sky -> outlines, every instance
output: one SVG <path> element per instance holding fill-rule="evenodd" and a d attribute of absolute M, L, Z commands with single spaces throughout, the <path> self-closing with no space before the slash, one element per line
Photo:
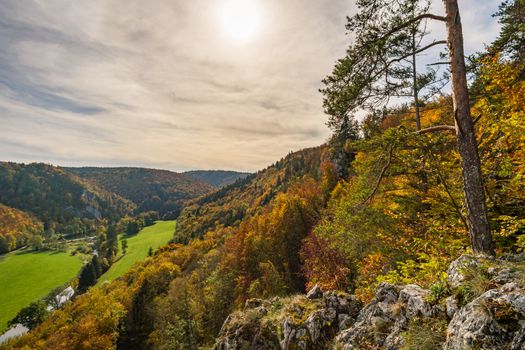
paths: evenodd
<path fill-rule="evenodd" d="M 292 151 L 319 145 L 327 140 L 330 134 L 322 108 L 321 79 L 330 73 L 336 60 L 342 56 L 351 39 L 345 33 L 346 16 L 354 12 L 354 0 L 98 0 L 82 1 L 60 0 L 0 0 L 0 160 L 22 162 L 42 162 L 66 166 L 140 166 L 182 171 L 194 169 L 228 169 L 254 171 L 264 168 Z M 460 0 L 467 54 L 481 49 L 495 38 L 500 28 L 491 14 L 497 10 L 499 0 Z M 435 37 L 444 36 L 443 24 L 432 26 Z M 442 14 L 442 0 L 434 0 L 435 13 Z"/>

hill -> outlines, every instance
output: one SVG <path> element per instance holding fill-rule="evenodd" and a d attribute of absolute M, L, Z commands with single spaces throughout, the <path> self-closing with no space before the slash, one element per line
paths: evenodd
<path fill-rule="evenodd" d="M 43 230 L 43 224 L 32 215 L 14 208 L 13 208 L 0 204 L 0 254 L 2 254 L 18 248 L 26 244 L 31 237 L 36 234 L 40 234 Z"/>
<path fill-rule="evenodd" d="M 233 183 L 238 179 L 242 179 L 250 175 L 250 173 L 242 172 L 231 171 L 221 170 L 195 170 L 186 172 L 184 173 L 197 179 L 219 188 L 229 185 Z"/>
<path fill-rule="evenodd" d="M 63 233 L 77 234 L 87 227 L 91 227 L 96 221 L 103 219 L 115 221 L 135 209 L 132 203 L 113 193 L 104 190 L 59 167 L 40 163 L 24 164 L 0 162 L 0 202 L 8 206 L 31 213 L 46 224 L 46 229 L 53 228 Z"/>
<path fill-rule="evenodd" d="M 184 205 L 188 200 L 208 193 L 215 188 L 211 185 L 187 175 L 164 170 L 125 167 L 119 168 L 80 167 L 82 168 L 64 168 L 69 172 L 73 173 L 85 180 L 108 191 L 113 192 L 135 203 L 137 207 L 136 212 L 157 211 L 162 218 L 176 218 Z"/>
<path fill-rule="evenodd" d="M 238 179 L 233 183 L 205 196 L 195 199 L 187 204 L 178 219 L 176 241 L 187 243 L 191 238 L 202 237 L 206 232 L 219 226 L 223 227 L 236 226 L 246 217 L 251 216 L 259 212 L 279 193 L 285 192 L 291 184 L 301 179 L 306 174 L 318 179 L 320 175 L 320 167 L 326 147 L 320 146 L 291 153 L 274 164 L 256 173 Z"/>

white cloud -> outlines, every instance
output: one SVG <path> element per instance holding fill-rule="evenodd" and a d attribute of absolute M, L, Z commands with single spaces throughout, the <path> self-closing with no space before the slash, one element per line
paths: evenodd
<path fill-rule="evenodd" d="M 319 93 L 320 81 L 330 71 L 336 59 L 343 55 L 349 38 L 344 35 L 345 16 L 352 11 L 352 2 L 345 0 L 261 0 L 262 24 L 256 39 L 242 45 L 228 40 L 220 26 L 220 0 L 168 1 L 145 2 L 138 0 L 119 1 L 95 0 L 84 2 L 61 0 L 0 0 L 2 8 L 0 15 L 0 120 L 0 159 L 17 161 L 43 161 L 66 165 L 121 165 L 152 166 L 180 170 L 199 168 L 229 168 L 253 171 L 272 163 L 290 151 L 322 143 L 328 136 Z M 471 51 L 482 48 L 482 44 L 490 42 L 497 32 L 497 26 L 490 15 L 496 8 L 492 1 L 467 0 L 461 4 L 471 12 L 463 11 L 467 49 Z"/>

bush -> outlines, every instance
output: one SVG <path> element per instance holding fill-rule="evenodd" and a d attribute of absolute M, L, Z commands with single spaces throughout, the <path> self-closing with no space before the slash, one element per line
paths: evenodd
<path fill-rule="evenodd" d="M 32 303 L 28 306 L 19 311 L 19 313 L 13 319 L 8 322 L 8 326 L 13 326 L 17 324 L 21 324 L 31 330 L 35 328 L 44 321 L 48 316 L 50 312 L 47 309 L 47 303 L 42 300 Z"/>

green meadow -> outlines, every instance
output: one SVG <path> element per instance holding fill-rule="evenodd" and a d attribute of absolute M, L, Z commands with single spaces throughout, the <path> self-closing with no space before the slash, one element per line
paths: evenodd
<path fill-rule="evenodd" d="M 166 244 L 173 236 L 176 225 L 176 221 L 157 221 L 154 225 L 144 228 L 138 233 L 132 236 L 120 235 L 120 241 L 127 238 L 128 246 L 126 254 L 122 255 L 119 260 L 114 263 L 106 273 L 99 278 L 98 285 L 106 281 L 110 281 L 126 273 L 131 268 L 133 264 L 146 258 L 150 247 L 155 250 L 162 245 Z M 119 243 L 119 250 L 121 246 Z"/>
<path fill-rule="evenodd" d="M 20 309 L 37 300 L 45 296 L 53 289 L 63 284 L 77 275 L 82 265 L 81 258 L 65 253 L 50 251 L 39 252 L 25 251 L 16 251 L 0 257 L 0 334 L 6 328 L 7 322 L 15 316 Z"/>

